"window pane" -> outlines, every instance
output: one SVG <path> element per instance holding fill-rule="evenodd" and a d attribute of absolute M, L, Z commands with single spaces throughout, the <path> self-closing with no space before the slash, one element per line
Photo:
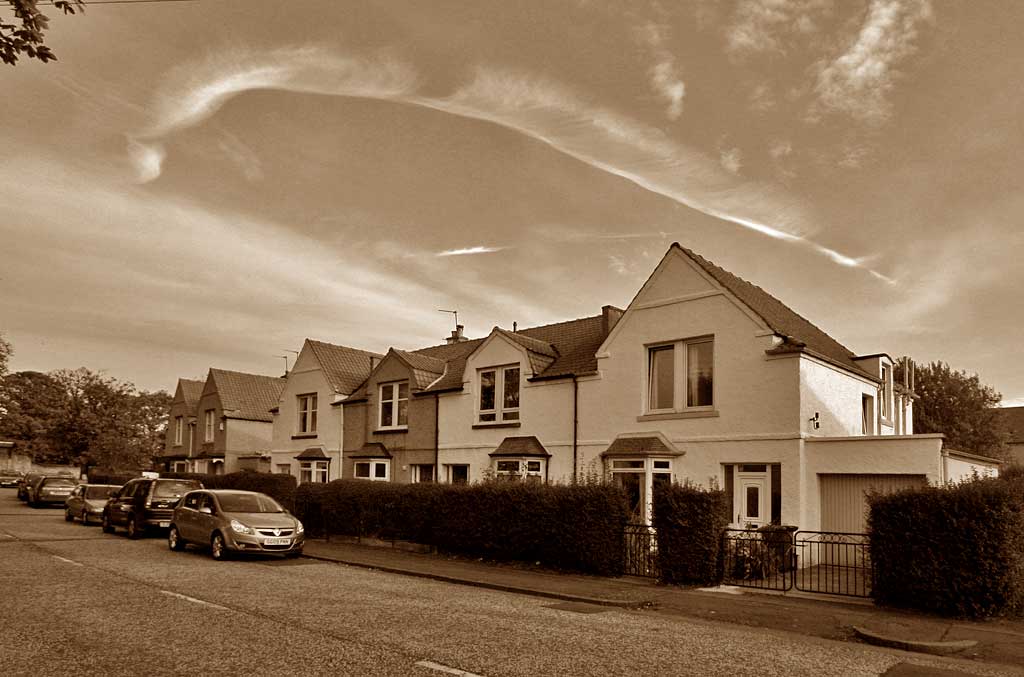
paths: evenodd
<path fill-rule="evenodd" d="M 670 461 L 659 461 L 655 460 L 654 463 L 654 469 L 670 469 L 671 463 Z"/>
<path fill-rule="evenodd" d="M 386 384 L 381 387 L 381 398 L 382 402 L 386 402 L 394 400 L 394 384 Z"/>
<path fill-rule="evenodd" d="M 480 394 L 480 411 L 486 411 L 495 410 L 495 371 L 486 371 L 480 373 L 480 381 L 481 385 Z"/>
<path fill-rule="evenodd" d="M 541 461 L 527 461 L 527 472 L 535 472 L 539 473 L 541 470 Z"/>
<path fill-rule="evenodd" d="M 650 354 L 650 409 L 673 409 L 674 381 L 674 346 L 665 346 L 651 349 Z"/>
<path fill-rule="evenodd" d="M 355 463 L 355 476 L 359 478 L 369 478 L 369 468 L 370 464 L 366 462 Z"/>
<path fill-rule="evenodd" d="M 627 461 L 613 461 L 613 468 L 620 469 L 644 469 L 644 461 L 640 460 L 629 460 Z"/>
<path fill-rule="evenodd" d="M 393 402 L 382 402 L 381 417 L 381 427 L 391 427 L 393 424 Z"/>
<path fill-rule="evenodd" d="M 374 474 L 375 478 L 387 478 L 387 467 L 386 463 L 374 463 Z"/>
<path fill-rule="evenodd" d="M 418 482 L 433 482 L 434 478 L 433 474 L 434 467 L 431 465 L 418 465 Z"/>
<path fill-rule="evenodd" d="M 482 422 L 492 422 L 496 421 L 496 413 L 481 413 L 479 420 Z"/>
<path fill-rule="evenodd" d="M 399 399 L 408 399 L 408 382 L 403 382 L 398 385 L 398 395 Z"/>
<path fill-rule="evenodd" d="M 746 517 L 753 518 L 759 518 L 759 486 L 746 486 Z"/>
<path fill-rule="evenodd" d="M 309 428 L 309 432 L 317 432 L 317 413 L 315 409 L 311 412 L 311 420 Z"/>
<path fill-rule="evenodd" d="M 520 369 L 517 367 L 504 370 L 504 393 L 503 408 L 519 408 L 520 373 Z"/>
<path fill-rule="evenodd" d="M 502 413 L 502 417 L 503 421 L 519 421 L 519 411 L 507 411 Z"/>
<path fill-rule="evenodd" d="M 397 425 L 402 426 L 407 425 L 408 405 L 408 400 L 398 400 L 398 410 Z"/>
<path fill-rule="evenodd" d="M 451 482 L 455 484 L 464 484 L 468 482 L 468 477 L 469 465 L 450 465 Z"/>
<path fill-rule="evenodd" d="M 687 362 L 688 366 L 687 383 L 687 406 L 711 406 L 713 389 L 713 342 L 708 341 L 697 343 L 687 345 Z"/>
<path fill-rule="evenodd" d="M 498 472 L 508 472 L 519 473 L 519 461 L 497 461 L 497 468 Z"/>

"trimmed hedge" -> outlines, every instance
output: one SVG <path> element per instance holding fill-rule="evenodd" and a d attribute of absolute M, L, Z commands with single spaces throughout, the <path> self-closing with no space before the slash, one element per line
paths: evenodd
<path fill-rule="evenodd" d="M 1024 478 L 1013 474 L 1009 477 L 970 481 L 954 485 L 905 490 L 889 495 L 869 494 L 868 532 L 874 569 L 873 594 L 877 603 L 912 608 L 951 616 L 977 618 L 1024 611 Z"/>
<path fill-rule="evenodd" d="M 496 560 L 536 562 L 548 567 L 602 575 L 621 575 L 623 564 L 623 529 L 629 515 L 622 489 L 604 484 L 567 485 L 491 482 L 470 485 L 381 483 L 344 479 L 325 484 L 301 484 L 295 495 L 295 512 L 311 535 L 345 535 L 407 540 L 436 547 L 443 552 Z"/>
<path fill-rule="evenodd" d="M 267 473 L 248 471 L 244 471 L 221 475 L 194 473 L 160 473 L 161 478 L 192 479 L 200 481 L 206 489 L 234 489 L 261 492 L 274 498 L 286 508 L 291 510 L 297 483 L 296 478 L 292 475 L 280 473 Z"/>
<path fill-rule="evenodd" d="M 676 484 L 656 486 L 653 498 L 653 524 L 657 532 L 658 560 L 662 581 L 667 583 L 708 585 L 718 583 L 722 577 L 719 563 L 723 532 L 729 523 L 730 509 L 726 494 L 723 490 Z"/>
<path fill-rule="evenodd" d="M 141 476 L 139 472 L 122 472 L 106 469 L 89 469 L 87 476 L 89 483 L 98 484 L 122 485 L 130 480 Z"/>

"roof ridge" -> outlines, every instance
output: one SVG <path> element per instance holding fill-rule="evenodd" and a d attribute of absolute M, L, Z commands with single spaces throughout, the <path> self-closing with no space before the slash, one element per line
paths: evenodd
<path fill-rule="evenodd" d="M 495 327 L 511 333 L 516 333 L 521 334 L 528 331 L 533 331 L 545 329 L 558 326 L 592 320 L 600 319 L 604 316 L 599 315 L 592 315 L 541 325 L 523 328 L 519 328 L 514 332 L 510 329 L 506 329 L 497 325 Z M 471 342 L 484 340 L 488 337 L 486 336 L 466 340 L 455 344 L 441 343 L 423 347 L 408 351 L 409 352 L 417 353 L 421 351 L 444 347 L 451 345 L 464 345 Z M 535 339 L 535 337 L 526 335 L 531 339 Z"/>
<path fill-rule="evenodd" d="M 382 354 L 371 351 L 342 344 L 338 344 L 307 337 L 305 340 L 311 344 L 315 344 L 335 348 L 339 348 L 355 352 L 363 353 L 372 356 L 382 357 Z"/>
<path fill-rule="evenodd" d="M 274 376 L 263 374 L 258 374 L 218 368 L 211 367 L 210 372 L 218 372 L 230 374 L 235 374 L 245 376 L 250 376 L 271 379 L 281 379 L 281 376 Z"/>

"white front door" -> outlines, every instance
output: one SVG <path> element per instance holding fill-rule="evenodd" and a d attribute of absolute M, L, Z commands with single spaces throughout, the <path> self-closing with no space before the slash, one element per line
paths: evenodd
<path fill-rule="evenodd" d="M 734 505 L 736 513 L 736 523 L 742 526 L 751 525 L 758 528 L 771 522 L 768 513 L 768 476 L 764 473 L 749 474 L 745 473 L 737 473 L 735 485 L 735 498 Z"/>

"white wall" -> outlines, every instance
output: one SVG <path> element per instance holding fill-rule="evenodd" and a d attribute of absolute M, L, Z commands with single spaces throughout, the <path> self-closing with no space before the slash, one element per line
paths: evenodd
<path fill-rule="evenodd" d="M 811 357 L 799 356 L 800 380 L 800 419 L 803 431 L 812 436 L 853 436 L 862 434 L 862 395 L 870 395 L 874 401 L 874 410 L 872 414 L 876 434 L 882 434 L 878 427 L 878 404 L 877 385 L 866 379 L 859 378 L 839 368 Z M 815 430 L 809 420 L 817 413 L 819 418 L 820 427 Z"/>
<path fill-rule="evenodd" d="M 993 477 L 998 476 L 998 467 L 993 464 L 986 463 L 966 457 L 958 456 L 952 452 L 943 456 L 946 482 L 955 483 L 972 479 L 976 477 Z"/>

